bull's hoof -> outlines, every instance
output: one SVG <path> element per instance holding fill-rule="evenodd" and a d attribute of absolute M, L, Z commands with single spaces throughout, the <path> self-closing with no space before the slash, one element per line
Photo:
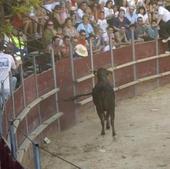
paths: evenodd
<path fill-rule="evenodd" d="M 106 125 L 106 129 L 109 130 L 110 128 L 110 126 L 108 125 Z"/>
<path fill-rule="evenodd" d="M 114 131 L 112 134 L 113 137 L 117 135 L 116 134 Z"/>
<path fill-rule="evenodd" d="M 105 133 L 103 130 L 101 133 L 102 136 L 106 134 Z"/>

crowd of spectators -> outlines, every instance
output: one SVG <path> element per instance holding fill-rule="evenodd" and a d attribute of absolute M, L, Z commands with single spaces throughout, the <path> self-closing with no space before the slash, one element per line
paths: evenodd
<path fill-rule="evenodd" d="M 135 41 L 146 41 L 155 39 L 160 37 L 160 28 L 159 7 L 162 6 L 164 15 L 168 10 L 165 7 L 165 0 L 61 0 L 46 0 L 42 6 L 35 7 L 31 7 L 30 12 L 25 16 L 21 16 L 18 14 L 12 18 L 12 25 L 18 30 L 22 30 L 22 35 L 19 40 L 26 44 L 26 41 L 30 39 L 30 35 L 41 42 L 45 52 L 48 52 L 51 47 L 53 47 L 56 59 L 60 59 L 69 56 L 70 51 L 69 48 L 69 39 L 75 49 L 76 45 L 84 46 L 80 50 L 87 50 L 89 53 L 90 42 L 94 53 L 103 51 L 104 52 L 110 50 L 109 42 L 112 41 L 113 45 L 113 49 L 127 45 L 132 41 L 132 29 L 134 33 L 133 36 Z M 165 43 L 169 41 L 170 34 L 168 30 L 169 26 L 170 16 L 165 16 L 168 18 L 168 23 L 163 26 L 162 32 L 163 42 Z M 24 46 L 24 53 L 27 57 L 27 48 Z M 168 12 L 166 15 L 170 15 Z"/>

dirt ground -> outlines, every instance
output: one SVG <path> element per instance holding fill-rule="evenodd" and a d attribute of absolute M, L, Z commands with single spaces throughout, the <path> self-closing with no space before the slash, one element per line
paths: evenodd
<path fill-rule="evenodd" d="M 116 111 L 115 128 L 118 136 L 115 141 L 111 136 L 111 132 L 107 131 L 104 137 L 100 136 L 100 132 L 101 128 L 100 123 L 94 108 L 88 110 L 81 115 L 78 121 L 77 125 L 57 135 L 50 138 L 51 143 L 43 146 L 48 150 L 57 154 L 74 163 L 84 169 L 170 169 L 170 85 L 157 89 L 136 97 L 122 101 L 117 104 Z M 54 157 L 53 157 L 42 151 L 41 153 L 42 165 L 42 169 L 76 169 L 76 168 Z"/>

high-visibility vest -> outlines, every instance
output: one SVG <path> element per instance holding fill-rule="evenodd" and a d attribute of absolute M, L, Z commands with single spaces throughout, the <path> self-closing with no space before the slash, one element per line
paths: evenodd
<path fill-rule="evenodd" d="M 22 37 L 20 37 L 18 38 L 17 36 L 13 36 L 11 37 L 12 41 L 16 47 L 20 49 L 24 49 L 25 45 L 24 44 L 24 39 L 23 41 Z"/>

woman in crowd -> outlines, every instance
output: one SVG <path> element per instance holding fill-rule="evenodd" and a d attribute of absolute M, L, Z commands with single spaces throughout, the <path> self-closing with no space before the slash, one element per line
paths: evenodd
<path fill-rule="evenodd" d="M 78 31 L 77 31 L 72 22 L 71 18 L 67 18 L 65 21 L 65 25 L 63 30 L 63 34 L 66 36 L 73 37 L 78 37 L 79 35 Z"/>
<path fill-rule="evenodd" d="M 139 8 L 139 12 L 137 16 L 139 17 L 137 18 L 141 17 L 143 19 L 143 23 L 148 25 L 149 24 L 149 20 L 148 13 L 147 13 L 145 8 L 143 6 Z"/>

